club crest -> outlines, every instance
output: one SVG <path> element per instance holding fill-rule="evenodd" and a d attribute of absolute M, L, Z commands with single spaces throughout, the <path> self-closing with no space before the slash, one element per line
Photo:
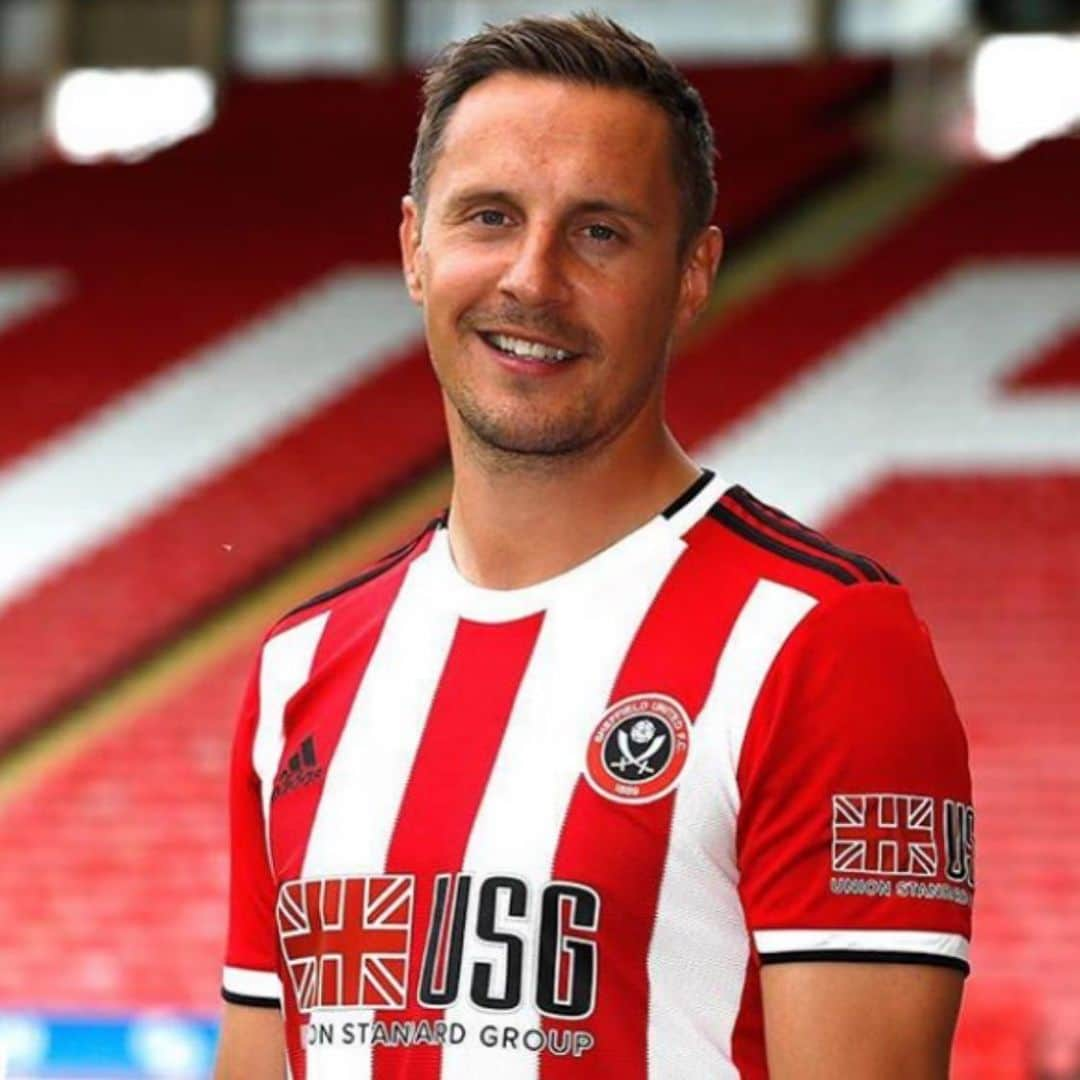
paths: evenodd
<path fill-rule="evenodd" d="M 591 736 L 587 754 L 585 777 L 595 791 L 614 801 L 633 804 L 651 802 L 668 794 L 676 785 L 688 756 L 691 725 L 685 710 L 677 701 L 665 695 L 645 693 L 623 699 L 609 708 Z"/>

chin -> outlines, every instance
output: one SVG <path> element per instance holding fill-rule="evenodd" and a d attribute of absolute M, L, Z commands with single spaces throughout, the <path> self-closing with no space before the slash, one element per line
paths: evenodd
<path fill-rule="evenodd" d="M 458 409 L 459 415 L 464 426 L 475 441 L 489 448 L 508 454 L 553 457 L 577 453 L 587 448 L 596 439 L 592 427 L 577 420 L 550 418 L 528 418 L 501 416 Z"/>
<path fill-rule="evenodd" d="M 549 457 L 573 454 L 585 449 L 593 440 L 586 435 L 578 432 L 549 431 L 527 431 L 520 428 L 484 427 L 479 428 L 469 425 L 470 430 L 477 441 L 492 449 L 511 454 Z"/>

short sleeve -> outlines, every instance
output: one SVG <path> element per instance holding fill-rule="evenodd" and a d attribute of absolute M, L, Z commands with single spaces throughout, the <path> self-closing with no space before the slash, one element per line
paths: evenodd
<path fill-rule="evenodd" d="M 875 583 L 847 587 L 819 603 L 792 634 L 767 677 L 749 725 L 739 765 L 740 806 L 737 839 L 741 900 L 760 962 L 851 960 L 940 964 L 967 971 L 974 883 L 974 820 L 966 738 L 924 625 L 916 615 L 904 587 Z"/>
<path fill-rule="evenodd" d="M 254 740 L 258 722 L 260 657 L 251 674 L 243 697 L 234 737 L 230 766 L 230 880 L 228 930 L 222 988 L 223 997 L 231 1003 L 277 1008 L 281 997 L 280 981 L 277 972 L 277 945 L 274 918 L 274 882 L 267 854 L 266 832 L 260 781 L 253 762 Z"/>

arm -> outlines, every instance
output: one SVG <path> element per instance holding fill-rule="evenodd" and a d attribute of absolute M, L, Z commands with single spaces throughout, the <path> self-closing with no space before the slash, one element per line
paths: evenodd
<path fill-rule="evenodd" d="M 253 765 L 253 745 L 258 718 L 262 659 L 261 653 L 247 684 L 234 737 L 230 770 L 230 875 L 229 920 L 222 988 L 225 1004 L 214 1080 L 281 1080 L 286 1074 L 284 1037 L 274 909 L 276 887 L 267 856 L 261 783 Z"/>
<path fill-rule="evenodd" d="M 947 968 L 910 964 L 842 963 L 788 963 L 763 966 L 761 978 L 769 1075 L 774 1080 L 830 1080 L 841 1075 L 848 1080 L 938 1080 L 948 1078 L 950 1048 L 960 1003 L 963 974 Z"/>
<path fill-rule="evenodd" d="M 226 1003 L 223 1018 L 214 1080 L 282 1080 L 286 1075 L 282 1018 L 279 1010 Z"/>
<path fill-rule="evenodd" d="M 749 728 L 740 763 L 740 890 L 758 964 L 770 1074 L 778 1080 L 815 1080 L 826 1077 L 933 1080 L 948 1076 L 948 1057 L 967 963 L 973 889 L 973 825 L 966 741 L 926 633 L 901 588 L 876 584 L 856 586 L 821 602 L 795 631 L 770 675 Z"/>

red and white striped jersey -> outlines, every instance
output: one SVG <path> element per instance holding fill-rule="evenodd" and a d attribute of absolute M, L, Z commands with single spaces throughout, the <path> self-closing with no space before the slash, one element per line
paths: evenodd
<path fill-rule="evenodd" d="M 848 552 L 706 471 L 665 511 L 582 564 L 541 584 L 505 591 L 477 587 L 455 569 L 443 518 L 366 574 L 287 615 L 267 634 L 243 705 L 232 763 L 232 893 L 224 992 L 227 1000 L 282 1007 L 293 1080 L 558 1080 L 588 1077 L 669 1080 L 765 1076 L 759 966 L 789 960 L 876 959 L 966 967 L 973 885 L 973 820 L 965 738 L 926 633 L 901 585 L 871 559 Z"/>

